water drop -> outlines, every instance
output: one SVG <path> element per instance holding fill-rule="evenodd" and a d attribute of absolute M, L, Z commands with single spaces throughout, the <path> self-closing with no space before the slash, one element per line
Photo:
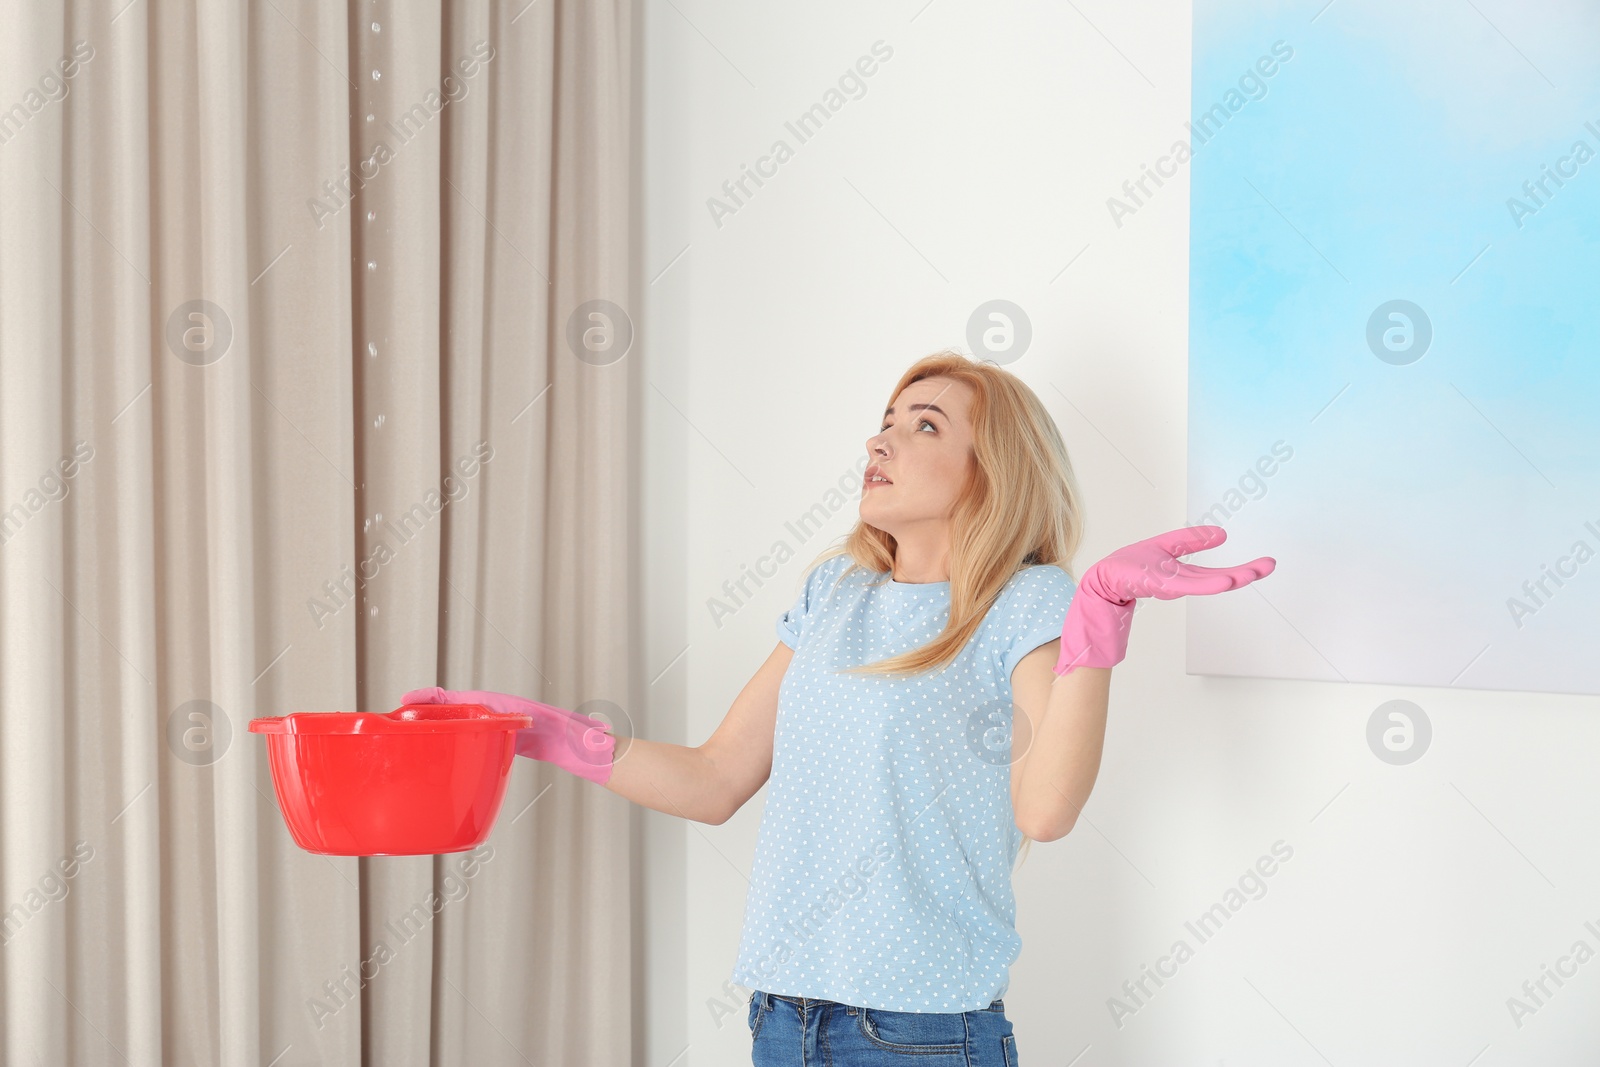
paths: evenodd
<path fill-rule="evenodd" d="M 369 610 L 370 616 L 376 616 L 378 613 L 378 607 L 374 604 Z"/>
<path fill-rule="evenodd" d="M 376 513 L 375 520 L 380 523 L 383 521 L 382 513 Z"/>
<path fill-rule="evenodd" d="M 372 523 L 372 520 L 369 518 L 364 520 L 363 532 L 369 531 Z"/>
<path fill-rule="evenodd" d="M 381 25 L 377 21 L 371 22 L 371 28 L 372 32 L 377 33 L 381 32 Z"/>
<path fill-rule="evenodd" d="M 375 122 L 375 114 L 369 112 L 366 117 L 366 121 L 371 122 Z"/>
<path fill-rule="evenodd" d="M 371 76 L 374 81 L 381 79 L 381 71 L 375 69 L 371 72 Z"/>
<path fill-rule="evenodd" d="M 372 272 L 377 269 L 377 265 L 375 261 L 369 261 L 367 265 L 368 272 Z"/>
<path fill-rule="evenodd" d="M 367 351 L 369 356 L 374 358 L 377 356 L 378 352 L 375 342 L 369 342 L 367 346 Z"/>
<path fill-rule="evenodd" d="M 385 416 L 381 414 L 375 418 L 373 424 L 374 428 L 381 428 L 385 420 Z"/>
<path fill-rule="evenodd" d="M 369 211 L 367 214 L 367 220 L 370 222 L 375 221 L 376 217 L 376 211 Z"/>

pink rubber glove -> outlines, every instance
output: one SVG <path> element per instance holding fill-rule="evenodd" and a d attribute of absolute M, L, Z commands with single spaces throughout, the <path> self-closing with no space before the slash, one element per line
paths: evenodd
<path fill-rule="evenodd" d="M 573 711 L 512 695 L 486 691 L 454 691 L 433 687 L 407 692 L 402 698 L 402 704 L 479 704 L 496 711 L 528 715 L 534 720 L 531 727 L 516 731 L 516 755 L 552 763 L 575 775 L 600 784 L 607 782 L 612 772 L 615 737 L 605 732 L 607 725 L 599 720 Z"/>
<path fill-rule="evenodd" d="M 1110 667 L 1124 659 L 1136 597 L 1155 597 L 1168 600 L 1190 594 L 1212 594 L 1240 587 L 1274 572 L 1276 560 L 1266 556 L 1235 567 L 1215 568 L 1179 562 L 1175 557 L 1223 544 L 1227 535 L 1220 526 L 1203 525 L 1173 530 L 1124 547 L 1092 565 L 1079 580 L 1063 626 L 1060 653 L 1054 672 L 1060 676 L 1079 666 Z"/>

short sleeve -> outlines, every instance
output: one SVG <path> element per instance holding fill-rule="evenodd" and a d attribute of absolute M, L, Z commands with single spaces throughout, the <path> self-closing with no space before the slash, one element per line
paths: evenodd
<path fill-rule="evenodd" d="M 997 665 L 1006 684 L 1020 660 L 1040 646 L 1060 637 L 1076 584 L 1064 569 L 1053 564 L 1037 564 L 1024 569 L 1013 576 L 992 610 L 1000 612 L 993 638 Z"/>
<path fill-rule="evenodd" d="M 776 631 L 779 639 L 792 649 L 797 649 L 821 603 L 828 595 L 831 590 L 833 579 L 850 560 L 847 554 L 825 560 L 811 570 L 800 593 L 791 607 L 777 618 Z"/>

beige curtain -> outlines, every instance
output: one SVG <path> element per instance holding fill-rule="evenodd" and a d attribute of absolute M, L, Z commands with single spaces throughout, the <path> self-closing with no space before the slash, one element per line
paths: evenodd
<path fill-rule="evenodd" d="M 637 354 L 629 355 L 632 12 L 628 0 L 542 0 L 489 3 L 128 0 L 55 6 L 11 0 L 0 33 L 0 622 L 0 996 L 5 1064 L 222 1065 L 624 1064 L 630 1060 L 629 806 L 619 796 L 553 768 L 520 759 L 487 854 L 407 859 L 339 859 L 301 853 L 284 830 L 254 717 L 300 710 L 392 709 L 406 689 L 433 684 L 509 691 L 596 712 L 635 706 L 629 539 Z"/>

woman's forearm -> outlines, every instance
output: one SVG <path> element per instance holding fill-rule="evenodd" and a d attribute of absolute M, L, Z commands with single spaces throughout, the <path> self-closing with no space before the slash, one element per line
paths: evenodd
<path fill-rule="evenodd" d="M 715 774 L 713 766 L 700 749 L 675 744 L 617 736 L 613 757 L 613 769 L 605 787 L 629 800 L 648 808 L 695 821 L 717 824 L 727 819 L 726 791 Z"/>
<path fill-rule="evenodd" d="M 1026 810 L 1034 824 L 1029 835 L 1045 841 L 1057 839 L 1071 830 L 1096 780 L 1101 759 L 1107 716 L 1111 668 L 1077 667 L 1053 680 L 1042 721 L 1037 725 L 1027 753 L 1019 789 L 1018 810 Z"/>

